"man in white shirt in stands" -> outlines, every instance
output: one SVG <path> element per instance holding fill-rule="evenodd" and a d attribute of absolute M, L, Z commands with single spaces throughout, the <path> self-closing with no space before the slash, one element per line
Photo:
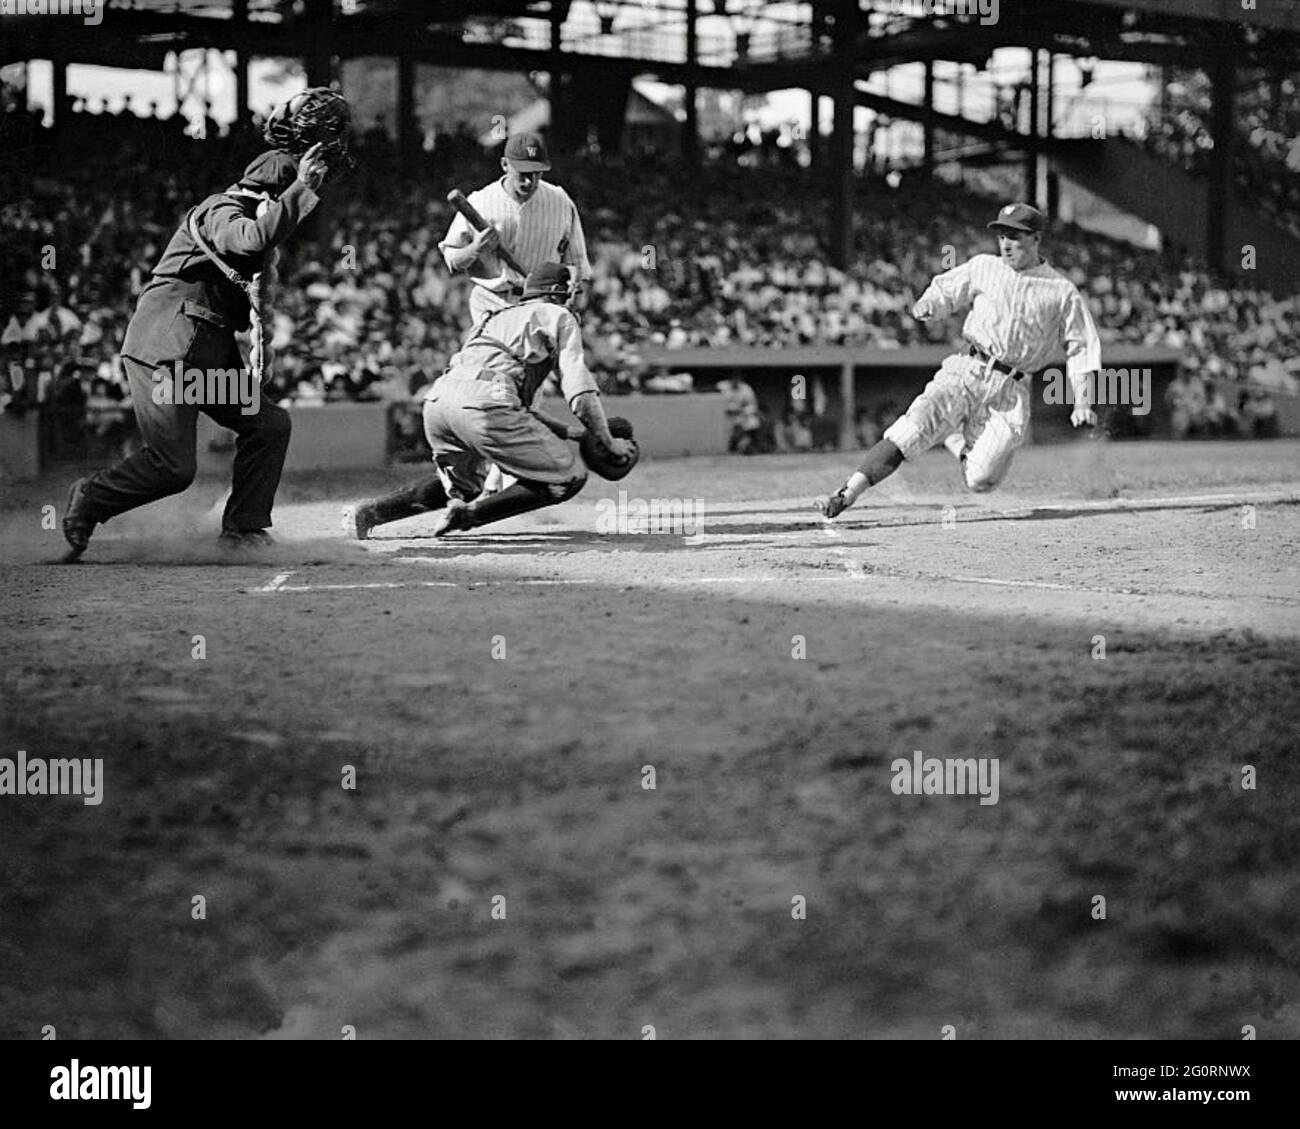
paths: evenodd
<path fill-rule="evenodd" d="M 868 452 L 860 466 L 839 489 L 813 503 L 826 519 L 837 517 L 867 489 L 890 475 L 906 459 L 914 459 L 940 442 L 961 462 L 967 487 L 979 493 L 994 488 L 1006 474 L 1016 449 L 1023 443 L 1030 416 L 1033 374 L 1046 367 L 1063 346 L 1066 354 L 1066 373 L 1073 395 L 1072 426 L 1096 425 L 1092 395 L 1100 365 L 1100 342 L 1094 321 L 1077 287 L 1040 256 L 1044 215 L 1026 203 L 1005 205 L 988 227 L 997 234 L 999 255 L 981 254 L 934 278 L 911 311 L 921 321 L 970 309 L 963 325 L 964 348 L 947 358 L 923 391 Z"/>

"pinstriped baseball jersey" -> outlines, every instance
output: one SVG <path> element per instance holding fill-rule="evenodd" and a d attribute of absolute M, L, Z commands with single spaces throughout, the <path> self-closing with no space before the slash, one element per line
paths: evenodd
<path fill-rule="evenodd" d="M 1046 262 L 1018 272 L 996 255 L 980 254 L 951 270 L 936 276 L 919 301 L 929 304 L 936 318 L 971 307 L 963 326 L 963 337 L 998 359 L 1027 373 L 1044 369 L 1063 342 L 1067 358 L 1067 374 L 1073 385 L 1101 367 L 1101 344 L 1093 318 L 1076 286 Z"/>
<path fill-rule="evenodd" d="M 525 270 L 530 271 L 548 262 L 561 262 L 575 268 L 578 279 L 585 280 L 592 276 L 583 230 L 576 206 L 563 188 L 540 180 L 533 196 L 521 205 L 507 192 L 503 178 L 470 194 L 467 199 L 485 219 L 499 230 L 502 243 Z M 493 291 L 502 291 L 522 280 L 502 264 L 495 254 L 472 264 L 468 272 L 474 283 Z M 472 240 L 474 232 L 466 219 L 458 212 L 439 248 L 445 256 L 447 249 L 465 246 Z"/>

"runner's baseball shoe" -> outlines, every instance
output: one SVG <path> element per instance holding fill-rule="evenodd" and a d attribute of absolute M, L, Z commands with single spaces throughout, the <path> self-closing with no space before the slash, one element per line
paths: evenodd
<path fill-rule="evenodd" d="M 76 480 L 71 484 L 62 521 L 62 531 L 70 547 L 69 551 L 64 558 L 65 563 L 76 561 L 87 549 L 92 532 L 97 522 L 90 514 L 90 505 L 85 493 L 86 477 Z"/>
<path fill-rule="evenodd" d="M 849 504 L 845 497 L 844 489 L 840 488 L 829 496 L 817 498 L 813 503 L 815 508 L 828 520 L 836 517 L 848 508 Z"/>
<path fill-rule="evenodd" d="M 344 508 L 342 515 L 342 527 L 347 536 L 356 540 L 364 540 L 368 539 L 370 532 L 378 523 L 372 506 L 364 503 Z"/>

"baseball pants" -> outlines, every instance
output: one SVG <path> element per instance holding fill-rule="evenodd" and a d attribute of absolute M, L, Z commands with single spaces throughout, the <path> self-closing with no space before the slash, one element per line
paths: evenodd
<path fill-rule="evenodd" d="M 490 290 L 483 286 L 475 284 L 471 289 L 469 304 L 471 323 L 477 325 L 490 314 L 498 310 L 506 308 L 518 299 L 518 295 L 522 293 L 521 288 L 514 292 L 503 293 Z M 484 488 L 489 493 L 498 492 L 512 483 L 498 466 L 492 466 L 489 471 Z"/>
<path fill-rule="evenodd" d="M 424 407 L 424 426 L 438 472 L 450 496 L 469 502 L 481 493 L 491 465 L 496 464 L 504 473 L 520 479 L 554 485 L 566 484 L 585 475 L 572 446 L 559 438 L 519 403 L 516 395 L 507 386 L 449 372 L 439 379 L 427 395 Z"/>
<path fill-rule="evenodd" d="M 946 357 L 941 367 L 907 411 L 884 432 L 884 438 L 890 440 L 909 461 L 953 434 L 961 431 L 966 441 L 965 478 L 968 487 L 978 492 L 994 488 L 1007 473 L 1016 449 L 1024 443 L 1030 415 L 1032 390 L 1029 377 L 1018 379 L 992 369 L 987 362 L 962 353 Z"/>

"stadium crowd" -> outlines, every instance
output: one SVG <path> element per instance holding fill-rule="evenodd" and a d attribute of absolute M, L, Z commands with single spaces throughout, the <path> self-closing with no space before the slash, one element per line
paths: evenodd
<path fill-rule="evenodd" d="M 766 164 L 722 159 L 690 179 L 672 162 L 646 155 L 634 159 L 560 158 L 551 177 L 579 202 L 595 273 L 584 329 L 593 364 L 613 392 L 657 389 L 635 360 L 638 347 L 823 344 L 892 348 L 951 340 L 954 324 L 920 325 L 907 310 L 933 274 L 991 246 L 985 224 L 996 203 L 964 193 L 948 184 L 862 179 L 857 190 L 854 263 L 843 273 L 827 263 L 817 237 L 822 209 L 813 174 L 791 162 Z M 0 216 L 0 395 L 11 412 L 33 403 L 83 403 L 96 428 L 114 440 L 127 423 L 118 350 L 139 289 L 186 207 L 232 181 L 257 145 L 252 134 L 190 138 L 182 121 L 80 110 L 70 115 L 57 147 L 34 116 L 14 109 L 0 120 L 0 130 L 15 155 L 0 173 L 6 206 Z M 435 247 L 451 220 L 446 188 L 481 184 L 498 174 L 494 156 L 459 138 L 435 139 L 411 175 L 397 176 L 393 147 L 379 134 L 359 142 L 360 169 L 288 250 L 275 317 L 274 395 L 301 405 L 346 400 L 405 400 L 440 372 L 468 322 L 467 283 L 449 276 Z M 1106 342 L 1168 346 L 1184 354 L 1186 367 L 1211 385 L 1256 383 L 1293 390 L 1300 356 L 1300 300 L 1268 294 L 1077 228 L 1054 230 L 1044 251 L 1087 295 Z"/>

